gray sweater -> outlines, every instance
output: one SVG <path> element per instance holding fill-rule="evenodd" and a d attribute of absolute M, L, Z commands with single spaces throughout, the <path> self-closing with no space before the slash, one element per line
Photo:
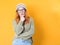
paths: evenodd
<path fill-rule="evenodd" d="M 15 38 L 20 38 L 21 39 L 30 41 L 32 43 L 32 40 L 31 37 L 33 36 L 34 33 L 34 21 L 32 17 L 30 17 L 30 19 L 29 19 L 29 23 L 25 24 L 23 28 L 23 21 L 19 21 L 19 23 L 18 24 L 16 23 L 15 19 L 12 20 L 13 28 L 14 28 L 14 32 L 15 32 L 15 34 L 13 39 L 15 39 Z M 22 33 L 22 31 L 24 32 Z M 25 29 L 24 28 L 25 28 Z M 24 30 L 24 31 L 23 31 Z"/>

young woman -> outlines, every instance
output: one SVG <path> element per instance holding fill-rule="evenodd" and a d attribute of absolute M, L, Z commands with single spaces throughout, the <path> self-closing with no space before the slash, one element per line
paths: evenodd
<path fill-rule="evenodd" d="M 33 42 L 32 37 L 34 33 L 34 21 L 32 17 L 30 15 L 30 17 L 25 13 L 27 13 L 26 10 L 27 12 L 25 5 L 22 3 L 18 4 L 17 3 L 16 10 L 16 17 L 17 18 L 13 19 L 12 23 L 13 21 L 13 26 L 15 34 L 14 39 L 13 37 L 12 45 L 32 45 L 32 40 Z"/>

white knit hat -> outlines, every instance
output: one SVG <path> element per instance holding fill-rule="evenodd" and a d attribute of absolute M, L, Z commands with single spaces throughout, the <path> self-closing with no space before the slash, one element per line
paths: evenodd
<path fill-rule="evenodd" d="M 16 5 L 16 10 L 18 10 L 20 8 L 25 8 L 26 10 L 26 6 L 22 3 L 20 3 Z"/>

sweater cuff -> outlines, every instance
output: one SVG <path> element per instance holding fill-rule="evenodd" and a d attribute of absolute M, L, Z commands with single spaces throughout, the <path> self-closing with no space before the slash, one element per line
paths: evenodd
<path fill-rule="evenodd" d="M 23 21 L 20 20 L 19 23 L 19 25 L 23 25 Z"/>

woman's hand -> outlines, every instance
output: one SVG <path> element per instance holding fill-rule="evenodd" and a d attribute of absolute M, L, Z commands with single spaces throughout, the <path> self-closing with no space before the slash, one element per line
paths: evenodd
<path fill-rule="evenodd" d="M 20 18 L 21 21 L 24 21 L 25 19 L 26 18 L 22 15 Z"/>

